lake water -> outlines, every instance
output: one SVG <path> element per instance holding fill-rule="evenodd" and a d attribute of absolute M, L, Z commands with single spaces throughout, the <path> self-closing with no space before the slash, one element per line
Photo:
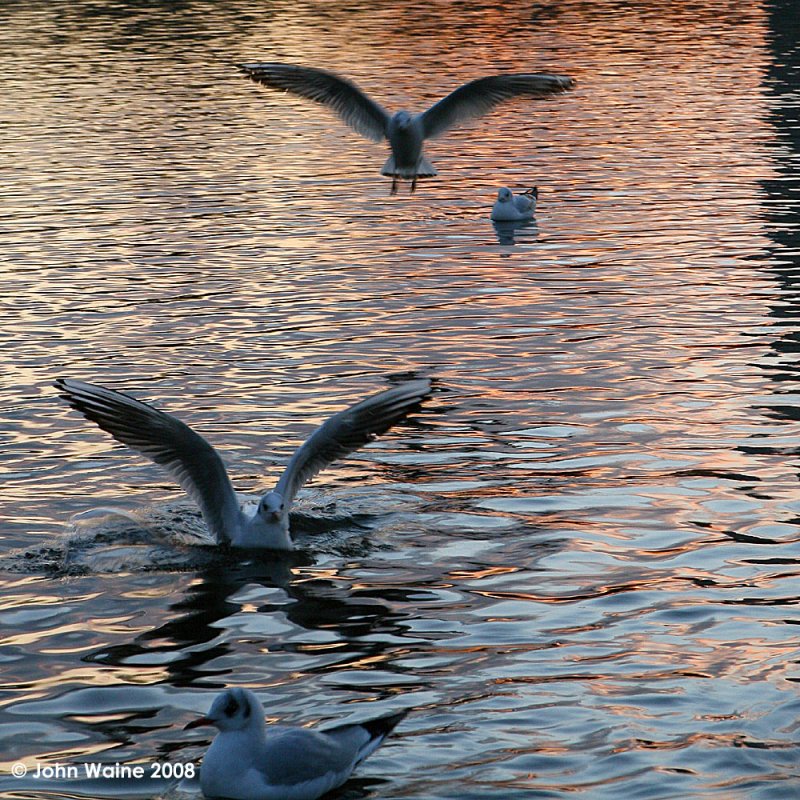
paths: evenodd
<path fill-rule="evenodd" d="M 268 719 L 301 724 L 353 721 L 408 706 L 416 710 L 340 792 L 346 798 L 771 798 L 800 797 L 800 368 L 800 62 L 797 2 L 353 2 L 10 2 L 0 8 L 0 219 L 3 292 L 0 458 L 2 546 L 10 555 L 0 573 L 0 798 L 199 796 L 197 786 L 164 781 L 35 779 L 36 764 L 197 762 L 211 736 L 183 730 L 226 684 L 252 687 L 264 701 Z M 54 577 L 39 556 L 73 532 L 72 515 L 99 507 L 168 510 L 182 496 L 167 476 L 65 407 L 50 384 L 63 375 L 120 388 L 180 416 L 220 448 L 239 491 L 268 488 L 299 441 L 332 412 L 403 377 L 434 376 L 439 388 L 425 412 L 319 477 L 302 497 L 324 517 L 341 513 L 351 519 L 288 559 L 215 558 L 175 571 L 147 571 L 126 556 L 84 575 Z M 260 59 L 319 65 L 348 76 L 389 109 L 423 110 L 462 82 L 498 71 L 551 71 L 575 77 L 574 91 L 546 101 L 518 101 L 430 143 L 427 152 L 441 174 L 393 197 L 379 172 L 387 150 L 352 133 L 322 108 L 260 87 L 238 73 L 234 63 Z M 541 189 L 535 225 L 497 232 L 487 218 L 498 186 Z M 8 774 L 15 761 L 32 770 L 21 780 Z"/>

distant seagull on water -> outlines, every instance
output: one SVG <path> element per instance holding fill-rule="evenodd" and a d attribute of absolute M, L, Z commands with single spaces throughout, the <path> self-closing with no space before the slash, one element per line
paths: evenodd
<path fill-rule="evenodd" d="M 530 220 L 534 214 L 538 197 L 538 187 L 514 195 L 511 189 L 502 187 L 498 192 L 498 196 L 490 215 L 492 220 L 496 222 L 506 222 Z"/>
<path fill-rule="evenodd" d="M 518 96 L 543 97 L 570 89 L 574 84 L 573 79 L 564 76 L 528 73 L 495 75 L 477 79 L 463 85 L 424 112 L 414 115 L 403 110 L 391 115 L 351 82 L 332 73 L 320 69 L 279 63 L 247 63 L 238 67 L 255 81 L 274 89 L 283 90 L 327 106 L 360 135 L 377 142 L 387 138 L 392 152 L 381 170 L 382 175 L 393 177 L 392 194 L 396 194 L 398 179 L 411 180 L 411 193 L 415 190 L 418 178 L 434 176 L 438 173 L 422 152 L 424 140 L 438 136 L 454 126 L 487 113 L 500 103 Z"/>
<path fill-rule="evenodd" d="M 292 550 L 292 542 L 289 532 L 289 509 L 298 490 L 322 469 L 366 444 L 392 427 L 418 408 L 431 392 L 431 380 L 423 379 L 406 382 L 370 397 L 332 416 L 296 450 L 273 490 L 263 495 L 255 509 L 241 508 L 221 458 L 210 444 L 181 421 L 125 394 L 75 379 L 58 379 L 54 384 L 66 402 L 117 440 L 163 466 L 199 506 L 205 523 L 218 542 L 236 547 Z"/>
<path fill-rule="evenodd" d="M 239 687 L 228 689 L 215 699 L 208 715 L 189 723 L 185 730 L 209 724 L 220 729 L 203 759 L 200 772 L 200 784 L 204 795 L 211 798 L 222 797 L 234 800 L 315 800 L 345 782 L 357 766 L 375 751 L 408 712 L 403 711 L 359 723 L 341 725 L 320 731 L 303 728 L 265 724 L 263 706 L 253 692 Z"/>

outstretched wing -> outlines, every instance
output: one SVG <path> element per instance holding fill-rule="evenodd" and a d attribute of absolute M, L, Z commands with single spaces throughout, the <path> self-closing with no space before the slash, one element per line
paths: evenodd
<path fill-rule="evenodd" d="M 66 402 L 117 440 L 163 466 L 199 506 L 207 526 L 219 543 L 229 542 L 230 534 L 238 523 L 240 512 L 236 496 L 221 459 L 211 445 L 182 422 L 127 395 L 99 386 L 72 379 L 57 379 L 54 384 Z"/>
<path fill-rule="evenodd" d="M 423 379 L 405 383 L 370 397 L 328 419 L 293 455 L 275 489 L 288 504 L 303 485 L 321 470 L 335 461 L 358 449 L 402 420 L 425 400 L 431 392 L 431 381 Z"/>
<path fill-rule="evenodd" d="M 573 79 L 563 76 L 540 74 L 506 74 L 486 77 L 474 80 L 460 87 L 437 103 L 421 115 L 425 138 L 436 137 L 457 124 L 487 113 L 500 103 L 518 96 L 542 97 L 567 90 L 574 85 Z"/>
<path fill-rule="evenodd" d="M 329 107 L 348 125 L 361 135 L 373 141 L 380 141 L 385 138 L 389 116 L 383 108 L 368 97 L 354 84 L 331 73 L 319 69 L 279 63 L 250 63 L 237 66 L 254 80 L 271 88 L 284 90 Z"/>

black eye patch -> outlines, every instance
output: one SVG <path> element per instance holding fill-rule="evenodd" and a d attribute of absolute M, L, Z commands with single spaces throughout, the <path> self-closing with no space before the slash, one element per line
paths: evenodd
<path fill-rule="evenodd" d="M 223 711 L 226 716 L 231 717 L 235 715 L 239 709 L 239 705 L 235 698 L 231 696 L 228 702 Z"/>

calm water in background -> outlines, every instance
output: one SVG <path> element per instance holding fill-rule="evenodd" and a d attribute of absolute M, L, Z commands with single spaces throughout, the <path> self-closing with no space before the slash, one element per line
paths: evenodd
<path fill-rule="evenodd" d="M 355 719 L 410 705 L 418 710 L 348 784 L 343 797 L 446 798 L 800 798 L 800 616 L 800 388 L 797 384 L 800 123 L 796 4 L 561 2 L 535 4 L 425 3 L 43 3 L 33 0 L 0 9 L 0 261 L 3 273 L 0 482 L 3 549 L 36 549 L 69 533 L 71 515 L 98 506 L 143 507 L 180 496 L 167 477 L 64 407 L 49 384 L 58 375 L 81 377 L 133 392 L 181 416 L 220 447 L 239 491 L 263 489 L 314 424 L 397 376 L 435 375 L 443 388 L 426 414 L 318 478 L 309 495 L 336 498 L 336 509 L 377 508 L 366 534 L 347 529 L 334 547 L 309 548 L 288 561 L 211 560 L 205 568 L 163 574 L 129 569 L 58 580 L 37 569 L 0 572 L 0 765 L 94 761 L 137 763 L 196 761 L 210 738 L 181 731 L 226 683 L 250 686 L 264 698 L 268 719 L 300 723 Z M 353 134 L 321 108 L 261 88 L 236 73 L 235 61 L 281 60 L 320 65 L 346 74 L 390 109 L 421 110 L 467 79 L 501 70 L 558 71 L 578 79 L 575 91 L 550 101 L 518 103 L 429 145 L 440 176 L 394 198 L 379 173 L 386 150 Z M 196 788 L 155 781 L 82 784 L 10 778 L 0 775 L 0 797 L 194 795 Z M 538 223 L 500 241 L 487 216 L 497 186 L 540 186 Z"/>

